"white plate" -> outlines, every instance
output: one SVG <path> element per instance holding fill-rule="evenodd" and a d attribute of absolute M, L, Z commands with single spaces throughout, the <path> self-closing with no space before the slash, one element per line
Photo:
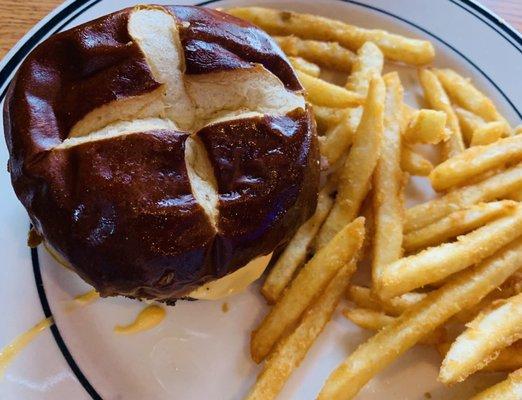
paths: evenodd
<path fill-rule="evenodd" d="M 105 299 L 72 313 L 67 313 L 67 300 L 89 288 L 79 278 L 56 264 L 41 248 L 31 253 L 26 246 L 26 236 L 29 223 L 25 212 L 13 193 L 7 172 L 3 169 L 0 175 L 0 253 L 2 257 L 0 272 L 0 348 L 43 317 L 54 314 L 57 325 L 40 336 L 11 364 L 0 386 L 0 399 L 11 400 L 56 399 L 126 399 L 241 399 L 255 379 L 258 368 L 248 357 L 249 333 L 266 310 L 257 287 L 227 300 L 231 309 L 227 314 L 222 311 L 222 302 L 182 302 L 169 310 L 166 322 L 151 331 L 127 337 L 116 336 L 112 331 L 115 324 L 130 321 L 144 305 L 127 299 Z M 438 53 L 436 64 L 450 66 L 474 78 L 479 87 L 489 94 L 512 124 L 520 124 L 522 97 L 522 37 L 509 27 L 475 3 L 463 0 L 379 0 L 345 1 L 339 0 L 259 1 L 255 3 L 325 15 L 368 27 L 376 27 L 432 40 Z M 500 377 L 479 376 L 453 388 L 451 394 L 436 381 L 438 355 L 431 349 L 418 347 L 411 350 L 374 379 L 359 395 L 358 399 L 423 399 L 428 391 L 434 399 L 463 399 Z M 368 335 L 337 314 L 283 390 L 280 399 L 314 399 L 328 373 Z M 51 34 L 135 3 L 131 0 L 69 0 L 41 22 L 9 53 L 0 66 L 0 93 L 4 96 L 6 86 L 18 64 L 37 43 Z M 247 0 L 205 1 L 210 8 L 254 3 Z M 0 146 L 0 164 L 5 166 L 8 158 L 5 146 Z M 402 75 L 406 84 L 411 81 L 407 74 Z M 410 93 L 410 101 L 416 101 L 415 93 Z M 429 196 L 427 192 L 420 192 L 419 197 Z"/>

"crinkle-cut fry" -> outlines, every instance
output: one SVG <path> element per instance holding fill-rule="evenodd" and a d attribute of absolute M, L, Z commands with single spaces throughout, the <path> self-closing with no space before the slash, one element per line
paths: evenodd
<path fill-rule="evenodd" d="M 442 143 L 442 155 L 444 159 L 450 158 L 462 152 L 465 148 L 457 116 L 443 87 L 434 73 L 427 69 L 419 69 L 419 78 L 427 104 L 432 108 L 446 113 L 447 117 L 446 126 L 451 133 L 449 138 Z"/>
<path fill-rule="evenodd" d="M 470 400 L 520 400 L 522 397 L 522 369 L 518 369 L 518 370 L 512 373 L 503 381 L 487 389 L 471 398 Z"/>
<path fill-rule="evenodd" d="M 338 108 L 351 107 L 363 104 L 364 102 L 364 97 L 359 94 L 347 90 L 341 87 L 328 82 L 319 78 L 314 77 L 299 70 L 295 70 L 301 83 L 306 90 L 306 94 L 307 100 L 314 104 L 330 107 Z"/>
<path fill-rule="evenodd" d="M 377 45 L 388 59 L 415 65 L 421 65 L 429 63 L 434 59 L 435 53 L 433 45 L 428 41 L 408 38 L 381 30 L 360 28 L 343 22 L 315 15 L 257 7 L 230 8 L 226 12 L 237 17 L 250 21 L 269 33 L 275 35 L 295 35 L 307 39 L 311 39 L 337 42 L 341 45 L 352 50 L 356 50 L 362 46 L 364 42 L 371 41 Z"/>
<path fill-rule="evenodd" d="M 255 384 L 246 399 L 251 400 L 265 400 L 274 399 L 281 390 L 291 374 L 300 364 L 308 351 L 325 326 L 329 322 L 347 284 L 356 267 L 356 263 L 353 259 L 349 264 L 341 268 L 318 298 L 304 314 L 300 322 L 294 330 L 278 342 L 274 350 L 269 356 Z"/>
<path fill-rule="evenodd" d="M 380 49 L 372 42 L 366 42 L 357 50 L 357 57 L 353 65 L 351 74 L 348 77 L 345 87 L 350 90 L 365 96 L 367 95 L 368 90 L 371 79 L 382 74 L 384 62 L 384 57 Z"/>
<path fill-rule="evenodd" d="M 378 296 L 374 296 L 370 288 L 354 285 L 350 285 L 347 290 L 347 298 L 361 308 L 365 308 L 384 312 L 392 316 L 398 316 L 411 307 L 426 297 L 427 293 L 410 292 L 390 299 L 386 301 L 382 301 Z"/>
<path fill-rule="evenodd" d="M 405 140 L 411 143 L 437 144 L 444 141 L 448 140 L 450 133 L 446 128 L 445 130 L 447 115 L 442 111 L 422 109 L 421 110 L 415 111 L 403 134 Z"/>
<path fill-rule="evenodd" d="M 417 205 L 406 210 L 405 233 L 422 228 L 446 216 L 452 212 L 462 209 L 474 204 L 504 198 L 512 193 L 516 193 L 522 190 L 522 163 L 505 170 L 478 183 L 456 189 L 439 198 Z"/>
<path fill-rule="evenodd" d="M 319 232 L 316 243 L 316 248 L 320 248 L 330 241 L 333 236 L 357 216 L 360 207 L 370 188 L 371 178 L 379 157 L 381 139 L 383 131 L 383 122 L 385 91 L 383 79 L 378 77 L 372 80 L 360 122 L 354 138 L 352 146 L 340 173 L 338 187 L 338 193 L 331 211 Z"/>
<path fill-rule="evenodd" d="M 313 257 L 299 272 L 277 302 L 252 335 L 251 342 L 251 354 L 254 361 L 258 363 L 268 355 L 277 341 L 286 333 L 294 327 L 299 318 L 308 306 L 316 299 L 336 273 L 354 257 L 361 247 L 364 236 L 364 218 L 358 218 L 351 223 L 345 226 L 324 248 L 319 250 Z"/>
<path fill-rule="evenodd" d="M 387 74 L 383 77 L 386 88 L 386 93 L 384 117 L 384 129 L 381 144 L 380 156 L 374 172 L 373 183 L 374 234 L 372 250 L 372 278 L 374 285 L 379 283 L 377 278 L 385 266 L 401 257 L 402 252 L 404 210 L 404 181 L 400 163 L 401 159 L 401 136 L 400 124 L 403 102 L 403 88 L 398 74 L 395 72 Z"/>
<path fill-rule="evenodd" d="M 311 40 L 305 40 L 292 35 L 290 36 L 276 36 L 274 38 L 281 48 L 288 56 L 299 57 L 303 58 L 325 68 L 332 69 L 343 72 L 350 72 L 352 65 L 357 56 L 351 51 L 335 42 Z"/>
<path fill-rule="evenodd" d="M 501 350 L 496 358 L 479 370 L 483 372 L 512 372 L 522 367 L 522 341 L 520 340 Z M 444 359 L 452 344 L 451 341 L 437 344 L 437 350 Z"/>
<path fill-rule="evenodd" d="M 451 384 L 462 381 L 475 372 L 481 369 L 498 356 L 500 350 L 509 346 L 522 337 L 522 293 L 510 298 L 494 302 L 491 308 L 478 315 L 474 320 L 467 324 L 467 328 L 455 341 L 451 346 L 442 363 L 439 374 L 439 380 L 445 384 Z"/>
<path fill-rule="evenodd" d="M 403 171 L 415 176 L 428 176 L 434 168 L 433 164 L 423 156 L 412 149 L 410 145 L 404 143 L 402 147 L 401 156 L 401 168 Z"/>
<path fill-rule="evenodd" d="M 459 236 L 455 242 L 447 243 L 421 251 L 420 253 L 403 258 L 387 266 L 381 274 L 380 290 L 377 294 L 384 299 L 391 298 L 445 278 L 478 262 L 494 253 L 504 246 L 522 235 L 522 204 L 517 204 L 512 212 L 466 235 Z"/>
<path fill-rule="evenodd" d="M 512 137 L 508 137 L 488 145 L 472 147 L 438 165 L 430 174 L 430 180 L 435 190 L 445 190 L 451 187 L 459 185 L 478 175 L 490 170 L 501 167 L 504 165 L 522 160 L 522 136 L 518 135 Z"/>
<path fill-rule="evenodd" d="M 345 117 L 335 126 L 329 129 L 326 133 L 324 139 L 320 141 L 320 152 L 328 161 L 330 165 L 335 164 L 347 151 L 350 146 L 351 145 L 362 115 L 362 107 L 346 109 Z"/>
<path fill-rule="evenodd" d="M 469 232 L 480 227 L 496 218 L 503 216 L 513 211 L 517 203 L 510 200 L 501 201 L 486 203 L 480 203 L 455 212 L 431 224 L 417 230 L 408 233 L 404 235 L 403 247 L 406 252 L 413 252 L 428 247 L 438 245 L 448 240 Z"/>
<path fill-rule="evenodd" d="M 496 121 L 500 121 L 504 123 L 504 135 L 511 135 L 512 133 L 509 125 L 505 119 L 497 110 L 493 102 L 473 85 L 470 79 L 465 78 L 452 69 L 435 69 L 434 71 L 447 93 L 455 103 L 481 117 L 487 122 Z"/>
<path fill-rule="evenodd" d="M 344 316 L 358 326 L 364 329 L 377 331 L 390 324 L 395 321 L 395 317 L 387 315 L 381 311 L 363 308 L 347 308 L 342 311 Z M 420 343 L 432 345 L 443 342 L 445 336 L 444 332 L 441 328 L 430 333 L 420 340 Z"/>
<path fill-rule="evenodd" d="M 484 124 L 478 128 L 473 132 L 472 139 L 470 145 L 473 146 L 486 145 L 491 144 L 495 142 L 500 139 L 505 131 L 505 124 L 500 121 L 493 121 Z"/>
<path fill-rule="evenodd" d="M 295 56 L 290 56 L 289 59 L 293 67 L 311 76 L 316 77 L 320 77 L 321 70 L 318 65 L 303 58 Z"/>
<path fill-rule="evenodd" d="M 339 109 L 341 108 L 334 108 L 316 105 L 317 104 L 312 104 L 312 110 L 317 123 L 318 127 L 324 131 L 332 128 L 339 124 L 342 119 L 346 116 L 351 109 L 349 108 Z"/>
<path fill-rule="evenodd" d="M 301 226 L 288 244 L 271 270 L 260 291 L 269 303 L 275 303 L 289 283 L 300 265 L 305 261 L 307 251 L 314 239 L 320 226 L 323 222 L 331 208 L 333 201 L 329 194 L 330 188 L 326 187 L 319 193 L 317 207 L 314 215 Z"/>
<path fill-rule="evenodd" d="M 370 379 L 428 334 L 438 328 L 454 315 L 463 309 L 471 307 L 506 280 L 509 276 L 522 267 L 522 239 L 518 239 L 507 246 L 491 257 L 477 265 L 456 275 L 441 288 L 428 294 L 425 299 L 406 311 L 393 322 L 385 327 L 355 350 L 329 377 L 318 396 L 318 400 L 351 400 Z"/>
<path fill-rule="evenodd" d="M 477 129 L 486 124 L 483 118 L 467 110 L 457 106 L 454 109 L 459 121 L 459 124 L 466 144 L 470 144 L 472 140 L 473 136 L 473 132 Z"/>

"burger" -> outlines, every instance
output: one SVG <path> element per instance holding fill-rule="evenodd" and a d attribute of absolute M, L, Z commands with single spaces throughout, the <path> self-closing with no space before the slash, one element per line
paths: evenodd
<path fill-rule="evenodd" d="M 43 239 L 46 249 L 104 296 L 123 296 L 169 302 L 182 298 L 214 299 L 240 290 L 262 275 L 274 251 L 285 245 L 303 222 L 315 211 L 319 177 L 319 159 L 315 125 L 298 79 L 283 53 L 266 33 L 247 22 L 218 11 L 199 7 L 142 5 L 116 12 L 53 36 L 39 45 L 23 62 L 10 85 L 4 107 L 4 130 L 10 156 L 8 166 L 16 195 L 27 210 L 35 233 Z"/>

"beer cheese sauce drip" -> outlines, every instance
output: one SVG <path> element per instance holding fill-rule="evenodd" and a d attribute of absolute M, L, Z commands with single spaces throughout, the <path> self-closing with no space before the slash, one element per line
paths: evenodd
<path fill-rule="evenodd" d="M 74 298 L 75 303 L 79 305 L 88 305 L 100 298 L 99 293 L 95 290 L 93 289 L 83 294 L 79 295 Z"/>
<path fill-rule="evenodd" d="M 118 325 L 114 328 L 114 332 L 120 334 L 132 334 L 140 332 L 149 330 L 155 327 L 162 322 L 165 317 L 166 313 L 165 309 L 159 306 L 155 305 L 150 305 L 142 310 L 131 324 L 127 325 Z"/>
<path fill-rule="evenodd" d="M 12 342 L 3 348 L 0 352 L 0 379 L 2 379 L 4 375 L 6 369 L 16 356 L 37 336 L 46 329 L 50 327 L 54 322 L 53 317 L 49 317 L 41 321 L 24 333 L 20 335 Z"/>

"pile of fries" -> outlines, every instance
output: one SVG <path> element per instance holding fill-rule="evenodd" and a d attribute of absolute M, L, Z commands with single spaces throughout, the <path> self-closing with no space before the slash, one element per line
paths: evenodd
<path fill-rule="evenodd" d="M 272 268 L 262 288 L 262 294 L 273 306 L 251 337 L 251 356 L 256 363 L 266 362 L 247 399 L 274 399 L 331 317 L 342 297 L 347 297 L 350 305 L 342 314 L 362 328 L 376 331 L 375 335 L 359 346 L 328 378 L 317 398 L 322 399 L 351 399 L 374 376 L 415 344 L 436 346 L 443 358 L 438 379 L 447 386 L 462 381 L 477 371 L 504 371 L 508 378 L 472 399 L 522 399 L 522 210 L 522 128 L 512 128 L 485 94 L 454 70 L 427 68 L 436 55 L 429 41 L 408 38 L 382 31 L 365 29 L 317 16 L 256 7 L 228 9 L 228 13 L 252 22 L 273 36 L 294 65 L 317 119 L 325 177 L 315 214 L 300 228 Z M 424 96 L 424 109 L 417 109 L 404 103 L 402 80 L 397 72 L 382 73 L 384 64 L 392 61 L 418 68 L 418 81 Z M 440 197 L 405 210 L 404 189 L 411 176 L 425 176 Z M 353 272 L 366 266 L 370 269 L 367 287 L 349 283 Z M 435 164 L 416 151 L 419 143 L 430 146 L 441 156 Z M 346 75 L 344 87 L 323 79 L 327 70 Z"/>

